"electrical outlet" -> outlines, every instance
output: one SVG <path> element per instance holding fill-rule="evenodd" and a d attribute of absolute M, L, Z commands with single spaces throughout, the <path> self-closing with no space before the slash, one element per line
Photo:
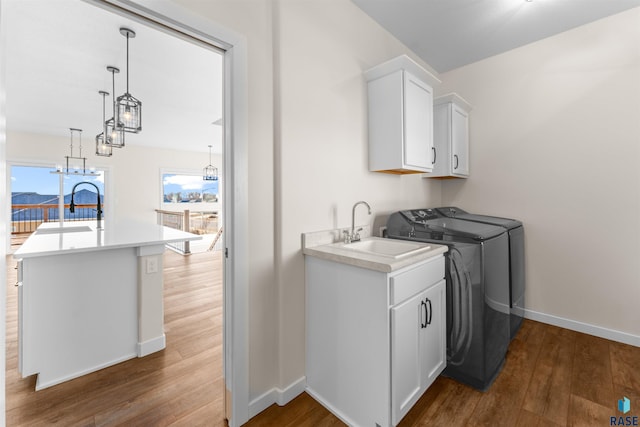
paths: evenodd
<path fill-rule="evenodd" d="M 149 274 L 157 273 L 158 271 L 158 262 L 157 257 L 148 257 L 150 258 L 146 258 L 146 273 Z"/>

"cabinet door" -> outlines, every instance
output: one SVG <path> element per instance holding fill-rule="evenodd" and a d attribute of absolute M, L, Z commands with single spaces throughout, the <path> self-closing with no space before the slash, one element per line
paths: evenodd
<path fill-rule="evenodd" d="M 426 290 L 415 296 L 391 308 L 391 376 L 392 424 L 396 425 L 404 416 L 420 397 L 421 393 L 421 338 L 423 327 L 427 319 L 424 304 L 424 299 L 426 295 Z"/>
<path fill-rule="evenodd" d="M 414 76 L 410 73 L 405 71 L 404 74 L 404 162 L 406 165 L 425 169 L 430 172 L 432 170 L 433 124 L 433 97 L 432 88 Z"/>
<path fill-rule="evenodd" d="M 391 345 L 392 422 L 394 426 L 401 420 L 446 366 L 445 307 L 445 281 L 442 280 L 435 285 L 400 304 L 391 308 Z"/>
<path fill-rule="evenodd" d="M 451 128 L 452 136 L 451 142 L 452 146 L 451 167 L 452 174 L 458 176 L 469 176 L 469 160 L 468 156 L 469 150 L 468 121 L 468 113 L 457 105 L 452 104 L 451 118 L 452 122 Z"/>
<path fill-rule="evenodd" d="M 445 281 L 443 280 L 436 285 L 427 290 L 424 295 L 424 300 L 427 305 L 426 309 L 428 315 L 427 326 L 421 330 L 420 343 L 420 357 L 421 365 L 420 376 L 421 387 L 423 391 L 427 389 L 444 369 L 446 365 L 446 308 Z"/>
<path fill-rule="evenodd" d="M 450 175 L 451 153 L 451 149 L 450 145 L 451 133 L 450 119 L 451 111 L 448 104 L 439 104 L 434 106 L 433 116 L 434 136 L 432 154 L 433 170 L 430 175 L 425 175 L 425 177 L 440 177 Z"/>

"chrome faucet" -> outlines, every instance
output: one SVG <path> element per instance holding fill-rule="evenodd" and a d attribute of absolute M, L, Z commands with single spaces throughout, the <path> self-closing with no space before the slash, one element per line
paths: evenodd
<path fill-rule="evenodd" d="M 368 214 L 371 215 L 371 207 L 367 202 L 363 201 L 358 201 L 360 202 L 355 203 L 352 209 L 352 220 L 351 231 L 345 230 L 343 232 L 345 235 L 345 243 L 349 243 L 359 241 L 361 240 L 359 233 L 359 231 L 362 231 L 362 228 L 355 229 L 355 210 L 358 205 L 362 204 L 366 205 L 368 210 Z"/>
<path fill-rule="evenodd" d="M 96 206 L 97 214 L 97 229 L 101 229 L 102 210 L 101 205 L 101 198 L 99 188 L 94 184 L 87 181 L 83 181 L 78 183 L 73 186 L 71 194 L 71 198 L 69 210 L 70 213 L 74 213 L 75 209 L 74 196 L 76 188 L 77 187 L 82 184 L 87 184 L 91 185 L 96 188 L 97 194 L 97 208 Z"/>

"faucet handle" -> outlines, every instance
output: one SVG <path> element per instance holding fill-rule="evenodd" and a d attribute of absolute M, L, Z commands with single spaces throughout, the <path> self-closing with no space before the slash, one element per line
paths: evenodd
<path fill-rule="evenodd" d="M 352 241 L 360 241 L 361 239 L 359 232 L 363 230 L 363 228 L 358 228 L 354 233 L 354 235 L 352 237 Z"/>
<path fill-rule="evenodd" d="M 350 235 L 349 230 L 343 230 L 344 239 L 344 243 L 347 243 L 345 244 L 351 243 L 352 236 Z"/>

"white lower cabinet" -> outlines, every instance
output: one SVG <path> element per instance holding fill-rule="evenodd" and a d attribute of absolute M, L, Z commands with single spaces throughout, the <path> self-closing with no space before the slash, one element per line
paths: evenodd
<path fill-rule="evenodd" d="M 311 256 L 305 256 L 306 276 L 306 364 L 307 392 L 350 426 L 381 427 L 396 426 L 446 366 L 446 348 L 445 333 L 446 323 L 444 265 L 444 256 L 439 255 L 387 274 Z"/>
<path fill-rule="evenodd" d="M 443 279 L 435 285 L 404 302 L 391 308 L 391 358 L 392 366 L 391 370 L 392 424 L 396 426 L 442 371 L 446 367 L 445 350 L 445 283 Z"/>

